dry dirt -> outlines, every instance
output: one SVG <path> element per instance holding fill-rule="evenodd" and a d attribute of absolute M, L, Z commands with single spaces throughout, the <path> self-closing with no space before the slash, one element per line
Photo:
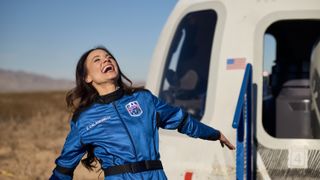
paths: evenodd
<path fill-rule="evenodd" d="M 69 114 L 66 110 L 64 98 L 66 92 L 36 92 L 32 93 L 1 93 L 0 96 L 0 180 L 29 180 L 31 179 L 38 180 L 48 179 L 51 175 L 52 171 L 55 166 L 54 162 L 60 152 L 69 129 Z M 90 172 L 84 168 L 80 163 L 74 174 L 74 180 L 89 179 L 98 179 L 100 172 Z M 103 179 L 103 174 L 102 172 L 99 179 Z"/>

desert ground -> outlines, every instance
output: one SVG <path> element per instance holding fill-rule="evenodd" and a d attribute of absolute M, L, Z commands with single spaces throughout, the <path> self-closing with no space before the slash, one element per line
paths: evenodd
<path fill-rule="evenodd" d="M 65 96 L 66 92 L 31 92 L 27 93 L 0 93 L 0 180 L 41 180 L 49 178 L 55 165 L 54 161 L 60 153 L 63 146 L 64 141 L 69 130 L 69 123 L 70 113 L 66 111 Z M 103 172 L 99 177 L 100 171 L 90 172 L 84 168 L 80 163 L 74 174 L 74 180 L 89 179 L 103 179 Z"/>

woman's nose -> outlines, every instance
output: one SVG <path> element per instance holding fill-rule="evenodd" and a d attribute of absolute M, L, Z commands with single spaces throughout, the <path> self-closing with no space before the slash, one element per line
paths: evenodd
<path fill-rule="evenodd" d="M 108 57 L 104 58 L 104 62 L 103 60 L 104 64 L 106 62 L 111 62 L 111 60 L 110 56 L 106 56 Z"/>
<path fill-rule="evenodd" d="M 111 56 L 108 56 L 104 59 L 108 62 L 111 62 Z"/>

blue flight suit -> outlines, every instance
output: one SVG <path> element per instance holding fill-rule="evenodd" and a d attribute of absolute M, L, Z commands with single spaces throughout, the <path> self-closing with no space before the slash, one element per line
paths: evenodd
<path fill-rule="evenodd" d="M 204 124 L 193 118 L 178 107 L 171 106 L 160 100 L 149 91 L 145 90 L 140 90 L 130 94 L 127 93 L 121 88 L 114 92 L 104 96 L 99 96 L 93 104 L 84 110 L 70 122 L 71 129 L 67 137 L 61 154 L 56 160 L 56 166 L 50 179 L 72 179 L 73 171 L 76 167 L 86 152 L 86 148 L 89 144 L 94 147 L 94 154 L 100 162 L 103 169 L 113 166 L 118 165 L 146 160 L 160 160 L 159 147 L 159 139 L 158 128 L 171 129 L 178 129 L 179 132 L 195 138 L 209 139 L 214 140 L 218 139 L 220 135 L 219 131 Z M 163 169 L 158 169 L 135 173 L 124 173 L 104 177 L 109 180 L 120 179 L 143 179 L 147 180 L 152 179 L 158 180 L 167 179 Z"/>

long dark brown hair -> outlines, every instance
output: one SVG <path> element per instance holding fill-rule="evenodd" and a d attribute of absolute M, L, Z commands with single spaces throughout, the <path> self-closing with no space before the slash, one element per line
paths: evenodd
<path fill-rule="evenodd" d="M 77 64 L 76 71 L 76 86 L 67 93 L 66 98 L 67 107 L 71 112 L 73 116 L 73 120 L 75 120 L 81 112 L 92 104 L 99 94 L 93 86 L 85 81 L 87 74 L 87 69 L 85 63 L 89 54 L 95 50 L 102 50 L 109 54 L 116 61 L 119 71 L 119 76 L 117 82 L 117 86 L 123 89 L 125 94 L 130 94 L 138 90 L 143 90 L 143 87 L 133 87 L 132 82 L 129 78 L 122 73 L 118 64 L 116 60 L 110 51 L 106 48 L 102 46 L 97 47 L 89 50 L 84 53 L 80 58 Z M 87 157 L 81 161 L 84 166 L 91 172 L 96 166 L 98 161 L 94 154 L 94 147 L 89 145 L 87 147 Z"/>

